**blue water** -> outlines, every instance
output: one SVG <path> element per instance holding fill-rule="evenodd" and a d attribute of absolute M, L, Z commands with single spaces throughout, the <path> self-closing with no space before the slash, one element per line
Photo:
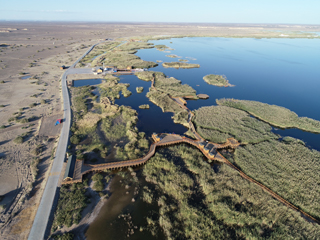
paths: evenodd
<path fill-rule="evenodd" d="M 26 76 L 22 76 L 21 78 L 22 80 L 27 79 L 31 77 L 30 75 Z"/>
<path fill-rule="evenodd" d="M 151 82 L 142 81 L 133 75 L 125 75 L 120 77 L 120 83 L 129 83 L 130 87 L 127 88 L 132 92 L 132 95 L 126 98 L 122 96 L 120 99 L 116 99 L 115 103 L 119 105 L 125 105 L 130 106 L 138 112 L 138 119 L 137 127 L 140 131 L 145 132 L 147 136 L 151 136 L 153 132 L 161 133 L 165 132 L 170 133 L 174 132 L 175 133 L 181 134 L 181 135 L 187 131 L 188 129 L 179 124 L 175 124 L 171 118 L 173 115 L 173 113 L 163 113 L 161 108 L 150 102 L 146 95 L 151 85 Z M 140 109 L 139 106 L 143 104 L 149 104 L 150 108 L 148 109 Z M 144 91 L 141 93 L 136 93 L 136 87 L 144 87 Z"/>
<path fill-rule="evenodd" d="M 253 100 L 285 107 L 297 113 L 298 115 L 320 120 L 320 113 L 318 104 L 320 103 L 320 66 L 320 39 L 269 39 L 225 38 L 177 38 L 168 40 L 152 41 L 156 44 L 163 44 L 175 49 L 169 53 L 151 49 L 138 50 L 137 55 L 147 61 L 161 60 L 164 62 L 179 61 L 165 56 L 169 54 L 175 54 L 192 63 L 199 63 L 201 68 L 186 69 L 163 68 L 161 64 L 151 70 L 164 72 L 169 77 L 174 77 L 191 86 L 199 93 L 204 93 L 210 96 L 208 100 L 188 100 L 188 108 L 192 110 L 205 106 L 216 105 L 216 99 L 225 98 L 230 98 L 248 100 Z M 149 136 L 154 132 L 173 132 L 181 134 L 185 132 L 186 128 L 173 122 L 171 118 L 172 113 L 162 113 L 161 109 L 149 101 L 146 95 L 151 83 L 140 80 L 133 75 L 119 77 L 122 83 L 130 83 L 131 96 L 126 98 L 122 96 L 115 104 L 130 106 L 137 110 L 139 119 L 137 126 L 140 131 L 144 131 Z M 320 134 L 307 133 L 297 129 L 289 129 L 285 130 L 272 130 L 282 136 L 291 136 L 302 140 L 312 148 L 320 150 Z M 210 85 L 204 82 L 203 77 L 208 74 L 224 74 L 232 85 L 236 87 L 223 88 Z M 101 83 L 101 78 L 91 80 L 78 80 L 74 82 L 75 86 L 92 85 Z M 144 92 L 140 94 L 136 93 L 136 86 L 144 86 Z M 144 104 L 149 104 L 151 109 L 139 109 L 138 106 Z M 188 57 L 196 59 L 192 60 Z"/>
<path fill-rule="evenodd" d="M 74 87 L 78 87 L 90 85 L 97 85 L 101 83 L 102 83 L 102 79 L 85 79 L 81 80 L 75 80 L 74 83 Z"/>
<path fill-rule="evenodd" d="M 199 63 L 201 67 L 194 69 L 183 69 L 163 68 L 161 64 L 151 70 L 164 72 L 168 77 L 174 77 L 191 86 L 199 93 L 205 93 L 211 97 L 207 100 L 189 100 L 187 106 L 191 109 L 196 109 L 202 106 L 216 105 L 215 100 L 222 98 L 231 98 L 247 100 L 253 100 L 285 107 L 295 112 L 300 116 L 304 116 L 320 120 L 319 104 L 320 100 L 320 39 L 269 39 L 225 38 L 179 38 L 167 40 L 152 41 L 156 44 L 163 44 L 175 49 L 169 53 L 159 51 L 155 49 L 138 50 L 137 55 L 147 61 L 153 61 L 160 60 L 170 62 L 179 60 L 167 57 L 164 55 L 175 54 L 189 60 L 190 63 Z M 320 134 L 305 133 L 301 130 L 290 130 L 278 131 L 283 136 L 294 136 L 301 139 L 314 148 L 320 150 Z M 201 79 L 208 74 L 222 74 L 226 76 L 230 83 L 236 87 L 222 88 L 209 85 Z M 197 60 L 191 60 L 185 57 L 192 57 Z"/>

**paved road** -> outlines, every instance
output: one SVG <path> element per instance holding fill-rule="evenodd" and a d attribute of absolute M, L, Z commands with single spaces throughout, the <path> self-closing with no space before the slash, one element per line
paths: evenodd
<path fill-rule="evenodd" d="M 46 238 L 45 234 L 47 227 L 51 227 L 51 224 L 48 225 L 50 215 L 53 210 L 53 205 L 57 192 L 57 188 L 61 172 L 63 165 L 65 159 L 69 136 L 71 117 L 70 102 L 68 90 L 66 84 L 66 76 L 69 74 L 74 72 L 74 68 L 76 64 L 92 50 L 98 43 L 94 45 L 82 56 L 67 70 L 65 72 L 62 77 L 62 92 L 63 96 L 64 116 L 64 121 L 60 136 L 60 138 L 52 167 L 37 211 L 28 239 L 31 240 L 40 240 Z"/>

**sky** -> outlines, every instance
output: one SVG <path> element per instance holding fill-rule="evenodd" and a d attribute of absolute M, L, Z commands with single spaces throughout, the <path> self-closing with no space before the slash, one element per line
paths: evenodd
<path fill-rule="evenodd" d="M 158 1 L 136 0 L 119 0 L 115 1 L 105 0 L 53 0 L 0 0 L 0 20 L 58 21 L 81 21 L 116 22 L 165 22 L 208 23 L 273 23 L 296 24 L 320 24 L 320 0 L 196 0 L 162 0 Z"/>

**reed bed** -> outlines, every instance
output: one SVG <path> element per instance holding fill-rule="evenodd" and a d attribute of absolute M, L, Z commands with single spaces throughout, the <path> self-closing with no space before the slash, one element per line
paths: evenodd
<path fill-rule="evenodd" d="M 320 133 L 320 121 L 305 117 L 300 117 L 295 113 L 286 108 L 280 106 L 272 105 L 255 101 L 242 100 L 230 99 L 221 99 L 217 100 L 217 104 L 222 106 L 226 106 L 238 109 L 245 111 L 254 116 L 276 127 L 283 128 L 297 128 L 309 132 Z"/>
<path fill-rule="evenodd" d="M 181 68 L 186 69 L 195 68 L 199 68 L 200 66 L 199 64 L 195 64 L 183 62 L 165 62 L 161 65 L 163 65 L 163 67 L 168 68 Z"/>
<path fill-rule="evenodd" d="M 209 84 L 212 85 L 218 86 L 221 87 L 225 87 L 229 86 L 229 83 L 225 76 L 220 75 L 210 74 L 211 75 L 207 75 L 203 77 L 204 81 Z"/>
<path fill-rule="evenodd" d="M 281 141 L 272 140 L 239 148 L 235 152 L 235 157 L 234 161 L 245 173 L 268 187 L 288 201 L 316 218 L 320 220 L 320 178 L 319 174 L 320 168 L 320 152 L 308 149 L 301 140 L 299 140 L 288 137 Z"/>
<path fill-rule="evenodd" d="M 192 87 L 186 84 L 181 84 L 181 81 L 176 79 L 172 77 L 166 77 L 166 75 L 162 74 L 155 74 L 154 87 L 159 91 L 161 91 L 166 93 L 173 97 L 191 96 L 196 99 L 197 99 L 196 92 Z"/>
<path fill-rule="evenodd" d="M 226 165 L 219 165 L 218 172 L 214 172 L 211 165 L 204 160 L 202 153 L 184 144 L 159 151 L 156 155 L 149 160 L 143 171 L 146 181 L 150 183 L 149 187 L 144 187 L 142 196 L 146 204 L 156 204 L 159 208 L 159 212 L 153 212 L 153 217 L 147 219 L 149 224 L 153 226 L 154 236 L 159 231 L 163 232 L 168 239 L 302 239 L 306 238 L 316 239 L 320 232 L 320 226 L 309 222 L 302 218 L 300 214 L 288 208 L 265 192 L 258 186 L 242 178 L 237 172 Z"/>
<path fill-rule="evenodd" d="M 215 142 L 225 142 L 227 137 L 233 137 L 239 141 L 243 144 L 256 143 L 271 139 L 276 139 L 279 137 L 271 132 L 272 127 L 268 124 L 260 121 L 254 118 L 250 117 L 250 115 L 240 110 L 224 106 L 212 106 L 208 107 L 203 107 L 195 111 L 195 117 L 193 120 L 196 126 L 197 131 L 202 137 L 208 140 Z"/>

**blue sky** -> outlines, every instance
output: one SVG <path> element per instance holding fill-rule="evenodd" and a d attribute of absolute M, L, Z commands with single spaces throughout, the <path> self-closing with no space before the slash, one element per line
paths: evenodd
<path fill-rule="evenodd" d="M 173 0 L 148 1 L 136 0 L 128 0 L 108 1 L 96 0 L 92 1 L 76 0 L 57 0 L 53 1 L 43 0 L 0 0 L 0 20 L 34 20 L 57 21 L 107 21 L 140 22 L 187 22 L 210 23 L 277 23 L 300 24 L 320 24 L 320 0 L 213 0 L 185 0 L 181 1 Z"/>

